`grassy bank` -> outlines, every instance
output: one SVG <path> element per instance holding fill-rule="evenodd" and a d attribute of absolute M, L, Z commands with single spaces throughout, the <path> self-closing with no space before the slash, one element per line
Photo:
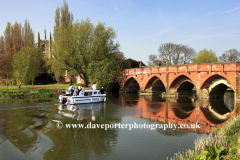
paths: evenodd
<path fill-rule="evenodd" d="M 174 158 L 170 158 L 173 160 L 204 160 L 208 159 L 213 160 L 219 160 L 223 159 L 226 160 L 230 159 L 233 160 L 237 159 L 236 160 L 240 159 L 240 156 L 238 156 L 238 148 L 239 146 L 238 139 L 240 136 L 240 116 L 236 116 L 238 117 L 234 117 L 223 126 L 220 128 L 215 128 L 210 135 L 206 136 L 200 137 L 195 140 L 193 150 L 190 149 L 184 152 L 179 152 L 174 154 Z"/>
<path fill-rule="evenodd" d="M 62 94 L 65 93 L 69 86 L 69 84 L 51 84 L 47 85 L 37 85 L 31 86 L 33 85 L 27 85 L 23 86 L 20 88 L 17 87 L 19 86 L 10 86 L 8 87 L 4 86 L 0 86 L 0 97 L 1 99 L 8 98 L 26 98 L 45 97 L 52 97 L 56 96 L 55 93 L 59 90 L 61 95 Z M 79 84 L 72 84 L 75 86 L 79 86 Z"/>

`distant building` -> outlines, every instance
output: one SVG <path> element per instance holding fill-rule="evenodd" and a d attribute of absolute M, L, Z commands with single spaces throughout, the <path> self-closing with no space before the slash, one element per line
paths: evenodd
<path fill-rule="evenodd" d="M 71 80 L 68 76 L 67 78 L 67 70 L 66 73 L 65 77 L 63 77 L 62 82 L 71 82 L 72 81 L 74 83 L 79 83 L 84 84 L 84 81 L 78 74 L 74 75 L 74 78 L 73 76 Z"/>
<path fill-rule="evenodd" d="M 40 39 L 40 34 L 38 31 L 37 42 L 37 46 L 42 49 L 43 52 L 45 56 L 45 58 L 49 59 L 51 55 L 52 45 L 52 40 L 51 33 L 50 31 L 49 40 L 47 40 L 46 35 L 46 29 L 44 29 L 44 39 Z"/>

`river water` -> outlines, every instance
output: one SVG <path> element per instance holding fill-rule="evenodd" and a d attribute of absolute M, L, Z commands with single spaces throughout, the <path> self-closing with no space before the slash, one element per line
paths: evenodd
<path fill-rule="evenodd" d="M 34 100 L 30 99 L 24 100 L 4 100 L 0 101 L 0 159 L 85 159 L 166 159 L 170 159 L 175 152 L 182 151 L 193 147 L 194 140 L 198 137 L 209 133 L 214 126 L 221 126 L 233 116 L 238 115 L 239 111 L 238 105 L 234 101 L 232 95 L 226 96 L 224 100 L 198 100 L 194 101 L 190 99 L 163 99 L 158 96 L 141 96 L 134 94 L 108 94 L 106 103 L 102 103 L 75 105 L 62 105 L 58 103 L 56 99 L 42 99 Z M 69 124 L 76 124 L 77 128 L 69 128 Z M 113 128 L 104 129 L 108 125 Z M 80 128 L 82 124 L 86 128 Z"/>

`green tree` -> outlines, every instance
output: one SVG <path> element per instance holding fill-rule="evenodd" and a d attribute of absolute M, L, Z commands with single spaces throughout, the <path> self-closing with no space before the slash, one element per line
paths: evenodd
<path fill-rule="evenodd" d="M 115 31 L 110 27 L 106 27 L 105 24 L 100 22 L 95 26 L 90 22 L 90 19 L 83 20 L 72 23 L 73 20 L 72 15 L 68 10 L 68 5 L 64 0 L 64 6 L 61 7 L 61 15 L 59 7 L 56 10 L 55 22 L 54 31 L 54 36 L 53 55 L 54 57 L 62 67 L 69 71 L 73 70 L 77 72 L 82 79 L 84 79 L 85 86 L 87 86 L 89 81 L 87 73 L 87 68 L 90 63 L 96 63 L 114 55 L 118 53 L 119 45 L 114 42 L 116 35 Z"/>
<path fill-rule="evenodd" d="M 125 68 L 122 69 L 133 68 L 139 68 L 139 62 L 133 59 L 129 58 L 124 61 L 125 64 Z M 145 66 L 145 64 L 142 65 Z"/>
<path fill-rule="evenodd" d="M 123 52 L 120 51 L 115 54 L 115 59 L 118 63 L 118 67 L 119 65 L 121 69 L 123 69 L 130 68 L 130 64 L 128 62 L 127 64 L 126 58 L 127 57 L 125 57 Z"/>
<path fill-rule="evenodd" d="M 31 27 L 30 26 L 30 22 L 27 20 L 25 20 L 23 31 L 23 38 L 22 36 L 23 41 L 22 46 L 26 47 L 29 46 L 33 46 L 34 44 L 34 33 Z"/>
<path fill-rule="evenodd" d="M 118 61 L 116 59 L 112 58 L 110 59 L 105 59 L 101 61 L 93 62 L 89 64 L 87 70 L 88 76 L 92 81 L 97 83 L 99 87 L 100 86 L 104 86 L 108 89 L 111 89 L 112 84 L 115 82 L 116 75 L 121 69 L 120 65 L 118 65 Z"/>
<path fill-rule="evenodd" d="M 58 60 L 54 58 L 50 58 L 50 59 L 46 61 L 46 68 L 51 71 L 48 72 L 53 72 L 57 82 L 59 82 L 57 83 L 61 82 L 63 76 L 64 77 L 66 75 L 66 71 L 67 71 L 65 67 L 61 64 L 60 64 Z"/>
<path fill-rule="evenodd" d="M 218 58 L 213 50 L 209 49 L 211 50 L 204 49 L 202 50 L 200 50 L 196 56 L 195 58 L 194 56 L 193 63 L 205 63 L 218 62 Z"/>
<path fill-rule="evenodd" d="M 20 88 L 22 83 L 29 84 L 31 81 L 33 85 L 35 77 L 39 75 L 40 70 L 40 66 L 41 62 L 40 61 L 43 56 L 43 53 L 39 48 L 35 47 L 22 47 L 20 51 L 15 54 L 14 53 L 13 59 L 14 57 L 13 66 L 14 72 L 14 76 L 19 84 L 19 88 Z"/>

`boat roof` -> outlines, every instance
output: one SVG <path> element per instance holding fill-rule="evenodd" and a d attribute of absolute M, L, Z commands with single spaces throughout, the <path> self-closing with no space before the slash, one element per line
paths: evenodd
<path fill-rule="evenodd" d="M 88 92 L 99 91 L 101 90 L 80 90 L 86 92 Z"/>

